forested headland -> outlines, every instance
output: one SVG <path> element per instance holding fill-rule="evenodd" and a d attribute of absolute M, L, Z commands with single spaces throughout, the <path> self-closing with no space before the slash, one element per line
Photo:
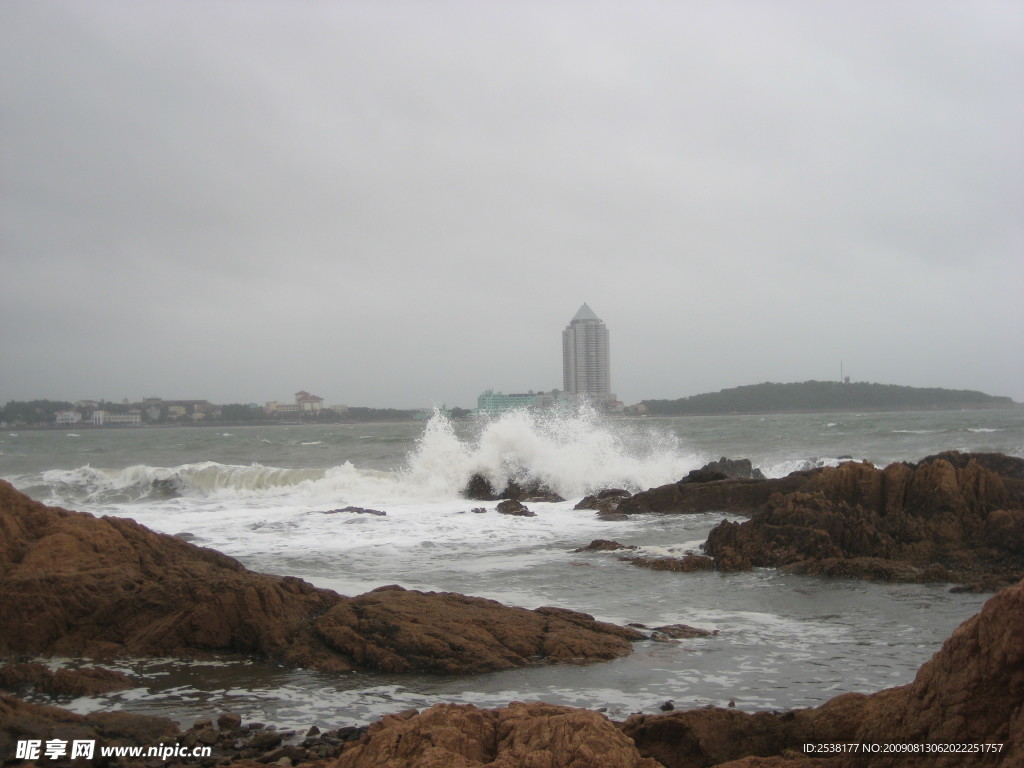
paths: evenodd
<path fill-rule="evenodd" d="M 867 411 L 1012 407 L 1017 405 L 1010 397 L 994 396 L 977 391 L 925 388 L 862 382 L 807 381 L 800 383 L 764 383 L 744 386 L 672 400 L 643 400 L 649 415 L 672 415 L 862 410 Z"/>

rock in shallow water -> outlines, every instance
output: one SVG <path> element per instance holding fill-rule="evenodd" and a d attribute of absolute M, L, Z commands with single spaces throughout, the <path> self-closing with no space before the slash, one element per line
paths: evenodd
<path fill-rule="evenodd" d="M 1024 576 L 1024 481 L 992 471 L 977 460 L 958 457 L 955 463 L 941 457 L 912 465 L 897 463 L 880 470 L 866 463 L 847 463 L 834 468 L 825 468 L 807 477 L 798 491 L 773 495 L 749 521 L 739 524 L 726 521 L 711 531 L 704 549 L 721 571 L 754 567 L 782 567 L 797 573 L 854 577 L 892 581 L 985 583 L 1006 586 Z"/>

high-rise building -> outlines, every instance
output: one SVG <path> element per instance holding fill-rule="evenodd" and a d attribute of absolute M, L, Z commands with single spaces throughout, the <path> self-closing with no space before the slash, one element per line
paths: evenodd
<path fill-rule="evenodd" d="M 572 395 L 584 395 L 600 401 L 614 400 L 610 386 L 609 336 L 607 328 L 588 305 L 584 303 L 563 332 L 563 388 L 566 393 Z"/>

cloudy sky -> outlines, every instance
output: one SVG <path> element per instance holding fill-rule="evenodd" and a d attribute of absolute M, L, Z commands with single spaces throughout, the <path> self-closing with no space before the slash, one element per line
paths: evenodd
<path fill-rule="evenodd" d="M 289 399 L 300 388 L 349 406 L 412 407 L 443 402 L 470 408 L 483 388 L 517 391 L 561 387 L 561 331 L 585 300 L 606 323 L 611 333 L 613 390 L 627 403 L 761 382 L 839 378 L 841 361 L 854 380 L 974 389 L 1024 400 L 1024 6 L 1014 0 L 772 0 L 429 2 L 3 0 L 0 11 L 0 400 L 164 397 L 239 402 Z"/>

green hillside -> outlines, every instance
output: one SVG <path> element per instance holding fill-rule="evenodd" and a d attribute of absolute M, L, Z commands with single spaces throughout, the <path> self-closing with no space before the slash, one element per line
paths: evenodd
<path fill-rule="evenodd" d="M 662 415 L 785 412 L 789 411 L 900 410 L 1009 407 L 1016 405 L 1011 398 L 988 395 L 978 391 L 912 387 L 861 382 L 845 383 L 826 381 L 808 381 L 800 383 L 766 383 L 744 386 L 672 400 L 643 400 L 650 415 Z"/>

